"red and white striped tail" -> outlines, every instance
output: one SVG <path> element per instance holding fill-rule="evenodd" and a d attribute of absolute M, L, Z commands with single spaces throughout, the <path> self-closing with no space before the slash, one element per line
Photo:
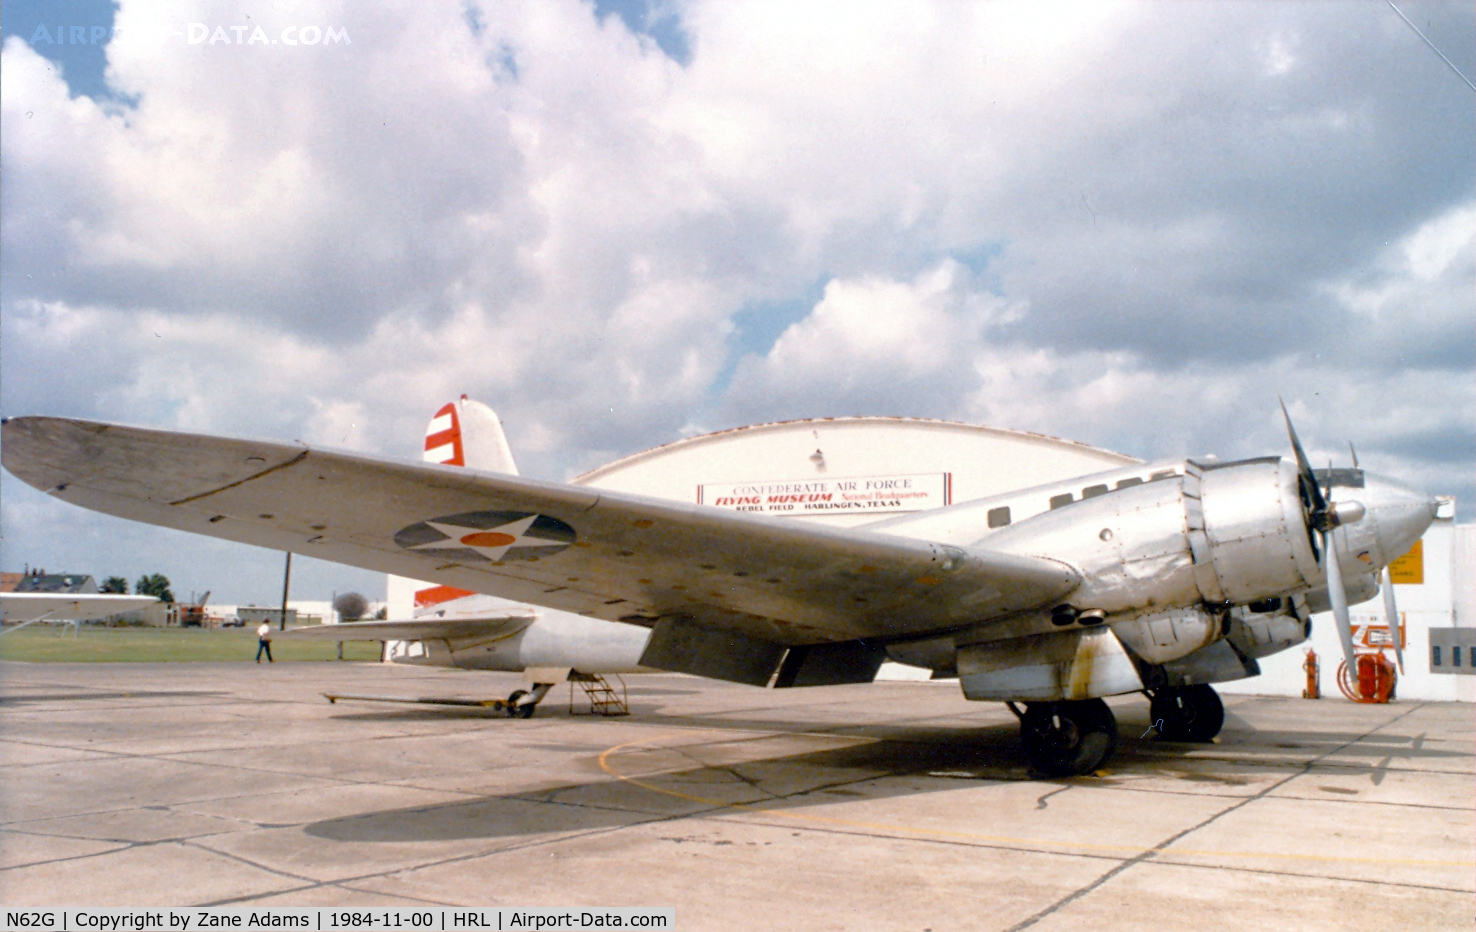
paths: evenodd
<path fill-rule="evenodd" d="M 464 448 L 458 411 L 456 403 L 447 403 L 437 412 L 430 422 L 426 433 L 423 459 L 428 462 L 439 464 L 465 466 Z"/>
<path fill-rule="evenodd" d="M 423 457 L 425 461 L 438 464 L 463 466 L 485 472 L 518 475 L 518 470 L 498 417 L 490 407 L 462 395 L 459 400 L 446 404 L 435 413 L 427 428 Z"/>
<path fill-rule="evenodd" d="M 498 418 L 493 410 L 463 394 L 459 400 L 447 403 L 437 411 L 427 427 L 423 456 L 423 460 L 430 463 L 467 467 L 483 471 L 517 475 L 518 471 Z M 467 590 L 441 585 L 415 590 L 413 607 L 418 611 L 427 611 L 443 603 L 475 594 Z"/>

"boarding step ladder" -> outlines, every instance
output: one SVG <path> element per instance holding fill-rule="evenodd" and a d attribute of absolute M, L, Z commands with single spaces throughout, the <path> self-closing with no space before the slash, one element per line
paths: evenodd
<path fill-rule="evenodd" d="M 580 715 L 623 716 L 629 714 L 626 689 L 623 679 L 617 675 L 613 675 L 619 687 L 618 691 L 602 675 L 582 673 L 571 669 L 568 675 L 570 686 L 569 715 Z M 584 693 L 589 702 L 588 710 L 575 711 L 574 692 L 576 684 Z"/>

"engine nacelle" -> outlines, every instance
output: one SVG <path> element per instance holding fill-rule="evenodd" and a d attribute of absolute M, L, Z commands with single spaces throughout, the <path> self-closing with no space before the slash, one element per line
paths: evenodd
<path fill-rule="evenodd" d="M 1310 617 L 1305 601 L 1298 599 L 1277 599 L 1273 611 L 1257 612 L 1245 607 L 1238 607 L 1231 612 L 1228 639 L 1245 657 L 1256 658 L 1267 656 L 1304 642 L 1310 635 Z"/>
<path fill-rule="evenodd" d="M 1220 638 L 1227 628 L 1224 614 L 1207 611 L 1199 605 L 1187 608 L 1113 620 L 1110 625 L 1124 645 L 1138 657 L 1151 663 L 1160 664 L 1183 657 L 1200 649 Z"/>
<path fill-rule="evenodd" d="M 1320 584 L 1321 574 L 1303 514 L 1295 465 L 1276 457 L 1216 467 L 1188 466 L 1183 484 L 1187 535 L 1194 561 L 1196 583 L 1208 603 L 1248 603 Z"/>

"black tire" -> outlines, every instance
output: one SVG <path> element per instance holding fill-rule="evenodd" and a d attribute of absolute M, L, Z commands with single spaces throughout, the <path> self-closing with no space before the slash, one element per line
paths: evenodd
<path fill-rule="evenodd" d="M 1200 743 L 1211 741 L 1221 731 L 1224 721 L 1224 707 L 1216 692 L 1208 685 L 1197 684 L 1158 690 L 1151 698 L 1150 715 L 1161 739 L 1165 740 Z"/>
<path fill-rule="evenodd" d="M 1026 755 L 1034 769 L 1047 776 L 1058 777 L 1083 775 L 1096 770 L 1115 748 L 1118 736 L 1115 716 L 1101 698 L 1081 701 L 1034 703 L 1028 705 L 1021 721 L 1021 733 Z"/>
<path fill-rule="evenodd" d="M 505 701 L 505 710 L 508 717 L 526 719 L 531 718 L 536 710 L 536 703 L 530 703 L 521 706 L 517 705 L 518 701 L 528 694 L 525 690 L 515 690 Z"/>

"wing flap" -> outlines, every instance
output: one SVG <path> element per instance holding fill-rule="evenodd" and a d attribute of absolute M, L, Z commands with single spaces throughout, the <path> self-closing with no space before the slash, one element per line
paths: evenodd
<path fill-rule="evenodd" d="M 51 418 L 16 418 L 4 424 L 4 466 L 23 480 L 63 500 L 122 517 L 397 574 L 597 617 L 652 626 L 664 618 L 783 645 L 908 636 L 974 623 L 1045 605 L 1069 592 L 1080 579 L 1072 568 L 1053 560 L 983 551 L 970 553 L 940 544 L 855 528 L 838 528 L 451 467 L 390 461 L 293 445 L 234 440 Z"/>

